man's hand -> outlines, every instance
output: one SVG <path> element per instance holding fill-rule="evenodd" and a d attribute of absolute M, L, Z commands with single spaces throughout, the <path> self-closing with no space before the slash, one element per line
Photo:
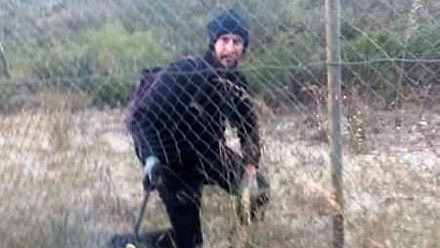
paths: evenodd
<path fill-rule="evenodd" d="M 257 181 L 256 176 L 258 169 L 258 167 L 253 164 L 246 164 L 245 169 L 244 182 L 249 189 L 250 191 L 251 197 L 256 197 L 254 196 L 258 194 L 258 185 Z"/>
<path fill-rule="evenodd" d="M 157 185 L 159 178 L 159 170 L 160 162 L 158 158 L 154 156 L 149 156 L 146 160 L 143 172 L 143 179 L 142 183 L 143 183 L 144 190 L 154 190 L 157 186 Z"/>
<path fill-rule="evenodd" d="M 247 173 L 247 174 L 252 176 L 256 174 L 257 172 L 257 166 L 256 166 L 253 164 L 246 164 L 245 167 L 245 173 Z"/>

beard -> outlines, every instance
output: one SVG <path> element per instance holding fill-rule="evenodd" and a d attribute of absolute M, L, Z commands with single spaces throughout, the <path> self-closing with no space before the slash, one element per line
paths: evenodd
<path fill-rule="evenodd" d="M 233 68 L 237 67 L 239 61 L 236 56 L 228 55 L 222 55 L 224 56 L 220 56 L 219 61 L 225 68 Z"/>

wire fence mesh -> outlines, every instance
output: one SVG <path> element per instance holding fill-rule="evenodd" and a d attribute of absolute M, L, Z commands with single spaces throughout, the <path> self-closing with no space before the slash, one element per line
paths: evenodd
<path fill-rule="evenodd" d="M 3 247 L 105 247 L 113 234 L 131 232 L 142 196 L 141 171 L 125 121 L 130 86 L 139 78 L 142 68 L 167 65 L 181 56 L 203 54 L 208 48 L 206 26 L 209 20 L 222 10 L 233 8 L 240 12 L 250 23 L 250 43 L 240 68 L 246 76 L 258 118 L 262 149 L 261 170 L 271 183 L 271 200 L 263 221 L 252 228 L 254 247 L 332 247 L 332 217 L 339 212 L 332 187 L 328 155 L 328 130 L 326 62 L 324 1 L 292 0 L 288 1 L 144 0 L 11 1 L 0 0 L 0 115 L 0 179 L 0 197 L 0 242 Z M 438 247 L 440 219 L 440 2 L 433 0 L 347 0 L 341 2 L 342 112 L 342 135 L 346 241 L 347 247 Z M 233 198 L 217 187 L 205 187 L 201 213 L 205 247 L 227 247 L 236 218 Z M 155 194 L 144 218 L 143 231 L 169 226 L 163 202 Z M 227 128 L 227 144 L 235 149 L 240 143 L 233 129 Z"/>

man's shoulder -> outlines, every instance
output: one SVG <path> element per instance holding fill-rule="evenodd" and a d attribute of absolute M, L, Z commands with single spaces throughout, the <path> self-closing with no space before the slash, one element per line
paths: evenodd
<path fill-rule="evenodd" d="M 192 72 L 199 72 L 202 70 L 208 70 L 209 68 L 208 64 L 204 58 L 203 56 L 191 55 L 193 56 L 186 56 L 176 60 L 169 65 L 168 69 L 171 71 Z"/>

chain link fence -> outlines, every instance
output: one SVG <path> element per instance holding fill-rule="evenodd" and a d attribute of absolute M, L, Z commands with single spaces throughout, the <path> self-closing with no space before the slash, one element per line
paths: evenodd
<path fill-rule="evenodd" d="M 132 231 L 142 198 L 141 167 L 134 152 L 133 143 L 124 122 L 130 86 L 139 78 L 142 68 L 165 65 L 182 56 L 201 54 L 208 48 L 205 27 L 211 17 L 222 10 L 234 8 L 245 16 L 251 27 L 251 41 L 241 68 L 248 79 L 252 101 L 258 114 L 262 147 L 261 171 L 271 182 L 271 200 L 263 221 L 252 228 L 252 241 L 255 247 L 333 247 L 332 218 L 342 212 L 333 191 L 329 154 L 328 105 L 325 15 L 324 1 L 291 0 L 287 1 L 145 0 L 90 0 L 16 1 L 0 0 L 0 180 L 0 219 L 0 242 L 2 247 L 105 247 L 113 234 Z M 341 132 L 345 231 L 346 247 L 438 247 L 440 230 L 440 2 L 433 0 L 346 0 L 341 2 L 340 27 L 342 94 Z M 217 187 L 205 187 L 202 202 L 202 223 L 206 247 L 228 247 L 236 218 L 233 198 Z M 169 225 L 163 204 L 155 194 L 148 206 L 142 229 L 151 230 Z M 233 130 L 228 128 L 227 144 L 235 149 L 240 143 Z"/>

